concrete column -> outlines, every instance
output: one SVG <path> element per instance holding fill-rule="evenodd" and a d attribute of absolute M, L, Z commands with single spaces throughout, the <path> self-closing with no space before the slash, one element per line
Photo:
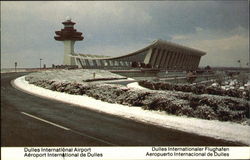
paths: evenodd
<path fill-rule="evenodd" d="M 181 53 L 179 52 L 178 51 L 178 55 L 176 63 L 177 69 L 180 65 L 181 57 Z"/>
<path fill-rule="evenodd" d="M 182 61 L 181 57 L 182 59 L 182 55 L 179 51 L 179 54 L 177 64 L 177 68 L 180 68 L 181 64 L 181 59 Z"/>
<path fill-rule="evenodd" d="M 112 60 L 109 61 L 110 66 L 114 66 L 114 61 Z"/>
<path fill-rule="evenodd" d="M 183 69 L 186 69 L 186 65 L 187 55 L 185 54 L 183 54 L 183 64 L 182 62 Z"/>
<path fill-rule="evenodd" d="M 188 64 L 189 68 L 190 67 L 192 62 L 191 59 L 192 61 L 192 55 L 190 55 L 189 57 Z"/>
<path fill-rule="evenodd" d="M 176 52 L 172 52 L 172 57 L 169 64 L 171 66 L 169 67 L 173 69 L 174 67 L 174 62 L 176 58 L 177 54 L 176 56 Z"/>
<path fill-rule="evenodd" d="M 89 68 L 90 64 L 89 62 L 88 59 L 84 59 L 86 66 L 88 66 Z"/>
<path fill-rule="evenodd" d="M 115 66 L 120 66 L 119 61 L 117 59 L 115 62 Z"/>
<path fill-rule="evenodd" d="M 192 65 L 193 61 L 192 63 L 193 56 L 191 54 L 189 61 L 189 63 L 188 64 L 191 69 L 192 69 Z"/>
<path fill-rule="evenodd" d="M 166 60 L 167 54 L 165 53 L 167 53 L 165 49 L 161 51 L 163 52 L 162 53 L 163 55 L 160 62 L 160 67 L 163 68 L 164 68 L 164 64 Z"/>
<path fill-rule="evenodd" d="M 194 56 L 193 62 L 194 61 L 193 66 L 194 68 L 198 68 L 196 67 L 197 65 L 197 56 Z"/>
<path fill-rule="evenodd" d="M 163 63 L 163 67 L 166 68 L 167 68 L 167 62 L 169 58 L 169 54 L 167 50 L 165 52 L 166 56 L 164 62 Z"/>
<path fill-rule="evenodd" d="M 184 55 L 185 54 L 181 53 L 180 66 L 182 69 L 183 67 L 184 59 Z"/>
<path fill-rule="evenodd" d="M 85 62 L 87 67 L 90 67 L 89 60 L 88 59 L 84 59 Z"/>
<path fill-rule="evenodd" d="M 155 60 L 153 66 L 156 67 L 158 58 L 159 58 L 159 50 L 160 49 L 156 48 L 155 53 Z"/>
<path fill-rule="evenodd" d="M 77 64 L 79 66 L 83 68 L 84 67 L 82 63 L 80 58 L 76 58 Z"/>
<path fill-rule="evenodd" d="M 187 56 L 186 64 L 186 68 L 189 69 L 190 69 L 189 62 L 190 64 L 190 55 Z"/>
<path fill-rule="evenodd" d="M 178 60 L 179 54 L 176 50 L 175 54 L 176 54 L 175 58 L 173 62 L 173 66 L 175 70 L 178 64 Z"/>
<path fill-rule="evenodd" d="M 122 61 L 118 61 L 119 67 L 122 67 L 123 66 L 123 62 Z"/>
<path fill-rule="evenodd" d="M 100 60 L 100 63 L 102 67 L 105 66 L 104 61 L 102 60 Z"/>
<path fill-rule="evenodd" d="M 192 56 L 191 63 L 192 67 L 195 68 L 195 62 L 196 64 L 195 60 L 195 56 Z"/>
<path fill-rule="evenodd" d="M 166 52 L 167 56 L 164 64 L 164 68 L 167 68 L 168 67 L 168 63 L 170 58 L 170 52 L 167 50 Z"/>
<path fill-rule="evenodd" d="M 171 64 L 171 68 L 174 69 L 174 67 L 177 55 L 176 51 L 173 52 L 173 57 L 171 63 L 170 61 Z"/>
<path fill-rule="evenodd" d="M 194 56 L 191 56 L 190 62 L 190 66 L 193 70 L 194 66 Z"/>
<path fill-rule="evenodd" d="M 198 56 L 196 62 L 196 67 L 198 68 L 199 67 L 200 59 L 202 57 Z"/>
<path fill-rule="evenodd" d="M 148 51 L 147 55 L 145 56 L 144 63 L 146 64 L 150 63 L 150 60 L 152 56 L 152 53 L 153 49 L 151 47 Z"/>
<path fill-rule="evenodd" d="M 150 59 L 150 63 L 152 66 L 152 68 L 154 64 L 156 59 L 156 48 L 153 48 L 152 50 L 152 54 Z"/>
<path fill-rule="evenodd" d="M 122 66 L 126 67 L 125 61 L 120 62 L 122 63 Z"/>
<path fill-rule="evenodd" d="M 174 53 L 171 51 L 169 51 L 169 55 L 170 54 L 167 67 L 170 68 L 172 59 L 173 59 Z"/>
<path fill-rule="evenodd" d="M 102 60 L 102 62 L 101 62 L 103 67 L 107 66 L 108 65 L 106 60 Z M 107 65 L 106 66 L 106 64 L 107 64 Z"/>
<path fill-rule="evenodd" d="M 199 67 L 197 66 L 198 62 L 198 57 L 196 55 L 195 59 L 194 68 L 195 68 Z"/>
<path fill-rule="evenodd" d="M 162 59 L 163 55 L 163 49 L 159 49 L 158 52 L 158 56 L 156 64 L 157 67 L 160 68 L 160 63 Z"/>
<path fill-rule="evenodd" d="M 177 67 L 180 69 L 182 65 L 182 60 L 183 56 L 181 52 L 179 52 L 179 56 L 178 60 Z"/>
<path fill-rule="evenodd" d="M 165 68 L 169 68 L 171 59 L 172 59 L 173 53 L 170 51 L 168 51 L 168 55 Z"/>
<path fill-rule="evenodd" d="M 176 56 L 174 61 L 173 64 L 174 69 L 176 69 L 179 64 L 178 65 L 179 60 L 179 56 L 180 56 L 179 52 L 176 52 Z"/>
<path fill-rule="evenodd" d="M 158 69 L 160 59 L 160 55 L 161 49 L 157 49 L 156 54 L 156 61 L 155 59 L 154 67 L 157 67 Z"/>
<path fill-rule="evenodd" d="M 92 59 L 94 67 L 97 67 L 98 65 L 96 61 L 98 61 L 93 59 L 93 61 Z"/>
<path fill-rule="evenodd" d="M 110 63 L 110 62 L 111 61 L 107 60 L 106 59 L 107 67 L 111 66 Z"/>
<path fill-rule="evenodd" d="M 190 55 L 185 55 L 184 58 L 184 65 L 183 63 L 184 68 L 187 68 L 187 64 L 189 56 Z"/>
<path fill-rule="evenodd" d="M 70 54 L 71 56 L 74 52 L 74 45 L 75 41 L 67 40 L 63 41 L 64 43 L 64 57 L 63 64 L 66 65 L 72 65 L 71 63 L 71 59 Z"/>
<path fill-rule="evenodd" d="M 160 68 L 163 68 L 163 62 L 166 56 L 165 53 L 165 49 L 162 49 L 161 54 L 161 58 L 159 64 Z"/>
<path fill-rule="evenodd" d="M 194 65 L 197 69 L 198 64 L 197 66 L 198 62 L 198 56 L 195 57 L 195 63 Z"/>
<path fill-rule="evenodd" d="M 85 59 L 80 59 L 80 60 L 84 67 L 85 66 L 87 65 L 85 61 Z"/>
<path fill-rule="evenodd" d="M 169 55 L 168 50 L 166 48 L 164 55 L 165 53 L 165 58 L 162 65 L 165 69 L 166 68 L 167 62 Z"/>
<path fill-rule="evenodd" d="M 182 55 L 179 51 L 179 54 L 177 64 L 177 68 L 180 69 L 181 65 Z"/>

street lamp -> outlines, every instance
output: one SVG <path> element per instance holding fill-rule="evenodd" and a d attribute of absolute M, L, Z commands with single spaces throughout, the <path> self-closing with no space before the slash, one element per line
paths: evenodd
<path fill-rule="evenodd" d="M 41 63 L 43 59 L 40 58 L 40 70 L 41 68 Z"/>
<path fill-rule="evenodd" d="M 17 62 L 15 62 L 15 73 L 17 70 L 16 71 L 17 68 Z"/>
<path fill-rule="evenodd" d="M 241 68 L 241 61 L 240 60 L 236 61 L 239 63 L 239 67 Z"/>

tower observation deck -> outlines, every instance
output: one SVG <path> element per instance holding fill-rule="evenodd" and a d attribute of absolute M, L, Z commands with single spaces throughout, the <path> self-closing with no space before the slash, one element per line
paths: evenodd
<path fill-rule="evenodd" d="M 72 57 L 70 56 L 74 54 L 74 45 L 75 41 L 82 41 L 84 38 L 81 32 L 77 32 L 76 28 L 75 30 L 74 27 L 75 23 L 70 20 L 72 19 L 68 18 L 67 17 L 66 21 L 62 22 L 62 23 L 64 26 L 64 28 L 59 31 L 55 31 L 56 36 L 54 36 L 54 39 L 58 41 L 63 41 L 64 43 L 64 60 L 63 64 L 66 65 L 70 65 L 75 64 L 74 59 L 70 58 Z"/>

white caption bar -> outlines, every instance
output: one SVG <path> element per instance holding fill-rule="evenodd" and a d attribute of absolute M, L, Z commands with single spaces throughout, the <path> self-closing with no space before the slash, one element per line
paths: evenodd
<path fill-rule="evenodd" d="M 199 147 L 172 146 L 162 147 L 156 146 L 158 147 L 1 147 L 1 159 L 6 160 L 16 160 L 14 159 L 23 160 L 34 160 L 32 159 L 41 160 L 73 160 L 71 159 L 78 160 L 86 160 L 99 160 L 103 159 L 116 160 L 140 160 L 173 159 L 250 159 L 250 147 L 214 147 L 216 146 L 207 147 L 197 146 Z"/>

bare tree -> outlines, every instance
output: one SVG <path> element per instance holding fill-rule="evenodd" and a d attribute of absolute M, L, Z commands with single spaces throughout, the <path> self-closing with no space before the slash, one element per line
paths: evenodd
<path fill-rule="evenodd" d="M 225 80 L 225 74 L 221 73 L 216 73 L 215 78 L 216 78 L 215 80 L 221 87 L 222 84 Z"/>
<path fill-rule="evenodd" d="M 242 72 L 238 75 L 238 78 L 237 78 L 239 82 L 243 85 L 247 83 L 248 79 L 248 75 L 246 73 Z"/>

